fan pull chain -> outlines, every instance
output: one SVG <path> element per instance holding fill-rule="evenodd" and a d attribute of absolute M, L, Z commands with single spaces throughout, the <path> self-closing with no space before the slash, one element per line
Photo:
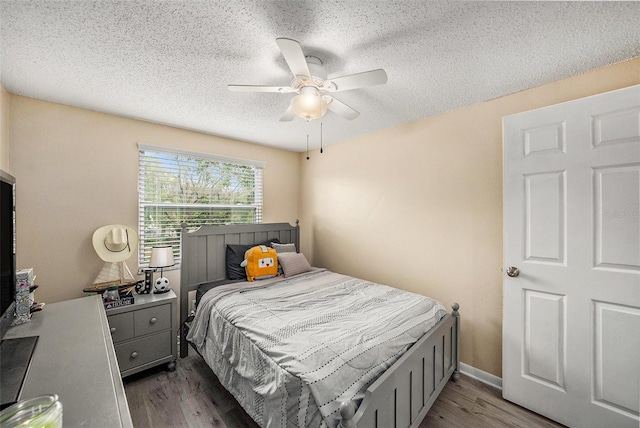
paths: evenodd
<path fill-rule="evenodd" d="M 307 154 L 306 159 L 308 160 L 310 159 L 309 154 L 309 134 L 307 134 Z"/>
<path fill-rule="evenodd" d="M 320 127 L 321 127 L 320 131 L 321 136 L 320 141 L 320 152 L 322 155 L 323 151 L 323 134 L 322 130 L 323 128 L 323 124 L 324 123 L 320 122 Z"/>

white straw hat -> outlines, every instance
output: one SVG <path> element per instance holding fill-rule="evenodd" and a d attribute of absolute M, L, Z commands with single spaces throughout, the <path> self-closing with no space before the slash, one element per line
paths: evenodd
<path fill-rule="evenodd" d="M 122 225 L 106 225 L 96 230 L 93 235 L 93 246 L 98 256 L 103 260 L 107 262 L 117 262 L 124 261 L 131 257 L 136 251 L 138 243 L 138 235 L 135 229 Z"/>

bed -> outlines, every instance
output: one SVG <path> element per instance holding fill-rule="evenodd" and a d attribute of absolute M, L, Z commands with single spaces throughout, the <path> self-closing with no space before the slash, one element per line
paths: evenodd
<path fill-rule="evenodd" d="M 364 357 L 362 352 L 355 352 L 360 359 L 342 358 L 351 346 L 340 341 L 352 329 L 369 328 L 373 323 L 357 323 L 357 313 L 350 317 L 344 316 L 352 306 L 339 306 L 351 297 L 338 293 L 353 286 L 364 287 L 363 294 L 371 301 L 382 300 L 385 308 L 402 301 L 407 293 L 317 268 L 311 268 L 298 275 L 253 282 L 230 281 L 226 264 L 228 248 L 272 242 L 292 244 L 298 252 L 301 246 L 298 221 L 294 226 L 284 223 L 217 226 L 204 226 L 190 233 L 183 224 L 181 239 L 182 247 L 181 278 L 181 321 L 180 355 L 187 356 L 188 335 L 192 345 L 205 359 L 221 382 L 256 421 L 264 426 L 323 426 L 344 428 L 393 427 L 417 427 L 450 378 L 457 379 L 459 364 L 459 320 L 458 305 L 453 303 L 451 315 L 427 298 L 421 297 L 416 310 L 434 317 L 416 324 L 406 324 L 419 317 L 408 310 L 406 318 L 398 322 L 396 318 L 387 318 L 386 326 L 406 325 L 402 335 L 387 331 L 373 332 L 369 331 L 353 336 L 378 337 L 384 347 L 367 347 L 375 357 Z M 324 349 L 335 353 L 341 370 L 356 371 L 359 379 L 370 372 L 376 376 L 362 380 L 364 386 L 354 386 L 342 375 L 316 375 L 320 378 L 337 377 L 338 386 L 317 383 L 307 375 L 327 369 L 337 360 L 331 357 L 327 363 L 315 361 L 317 367 L 299 366 L 301 357 L 290 355 L 292 343 L 288 342 L 292 323 L 281 321 L 293 317 L 308 328 L 311 318 L 307 318 L 317 307 L 295 314 L 279 311 L 290 298 L 303 302 L 319 301 L 326 305 L 324 296 L 328 293 L 340 295 L 331 317 L 339 318 L 336 329 L 342 328 Z M 213 290 L 201 296 L 199 317 L 187 323 L 189 292 L 204 288 Z M 317 354 L 324 331 L 304 330 L 316 341 L 300 352 L 306 355 Z M 356 362 L 378 357 L 387 361 L 387 365 L 374 365 L 377 374 Z M 282 316 L 272 323 L 256 315 L 267 302 L 269 315 L 278 312 Z M 389 342 L 388 337 L 406 337 L 414 335 L 411 344 Z M 276 379 L 276 386 L 252 384 L 266 377 Z M 304 299 L 296 296 L 294 289 L 305 291 Z M 278 337 L 266 346 L 260 339 Z M 248 330 L 236 331 L 235 324 L 248 326 Z M 332 388 L 340 390 L 342 395 L 337 394 L 326 400 L 334 392 Z M 219 319 L 214 325 L 202 318 Z M 246 366 L 247 361 L 254 361 L 256 366 Z M 360 391 L 353 395 L 349 388 Z M 348 384 L 343 391 L 341 382 Z M 394 357 L 387 359 L 385 352 Z"/>

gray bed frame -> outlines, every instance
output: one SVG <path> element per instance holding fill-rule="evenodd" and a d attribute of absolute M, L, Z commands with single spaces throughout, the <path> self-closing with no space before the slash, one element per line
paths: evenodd
<path fill-rule="evenodd" d="M 452 313 L 445 316 L 367 389 L 363 400 L 358 408 L 352 401 L 343 402 L 340 409 L 341 417 L 339 428 L 418 427 L 450 378 L 457 380 L 459 376 L 459 329 L 460 321 L 458 304 L 454 303 Z M 203 226 L 189 233 L 185 224 L 182 225 L 181 242 L 181 271 L 180 312 L 181 316 L 180 357 L 186 356 L 188 347 L 186 336 L 188 329 L 187 318 L 189 314 L 189 292 L 197 289 L 200 284 L 226 279 L 226 244 L 250 245 L 276 239 L 283 243 L 294 243 L 299 252 L 300 244 L 300 230 L 297 219 L 295 226 L 285 223 L 214 226 Z"/>

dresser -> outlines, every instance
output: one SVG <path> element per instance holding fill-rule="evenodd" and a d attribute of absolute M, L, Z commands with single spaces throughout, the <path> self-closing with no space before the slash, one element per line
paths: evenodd
<path fill-rule="evenodd" d="M 65 427 L 87 426 L 102 427 L 133 427 L 132 422 L 116 358 L 102 301 L 99 296 L 91 296 L 47 305 L 41 311 L 33 314 L 30 322 L 10 328 L 4 338 L 8 339 L 30 336 L 39 336 L 19 399 L 23 400 L 46 394 L 57 394 L 63 407 L 63 422 Z"/>
<path fill-rule="evenodd" d="M 130 305 L 118 307 L 106 310 L 109 327 L 122 378 L 149 368 L 166 363 L 169 370 L 174 370 L 177 357 L 177 338 L 178 332 L 177 297 L 171 289 L 169 292 L 160 294 L 142 294 L 134 296 L 135 303 Z"/>

